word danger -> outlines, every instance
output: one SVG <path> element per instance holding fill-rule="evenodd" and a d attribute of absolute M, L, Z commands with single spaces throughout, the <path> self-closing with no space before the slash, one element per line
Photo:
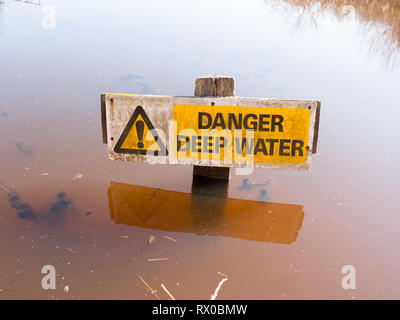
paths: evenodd
<path fill-rule="evenodd" d="M 222 113 L 216 113 L 214 120 L 212 115 L 208 113 L 204 112 L 198 112 L 198 129 L 214 129 L 218 128 L 223 129 L 242 129 L 260 131 L 267 131 L 275 132 L 277 129 L 279 132 L 283 132 L 283 123 L 282 125 L 284 119 L 282 115 L 277 115 L 263 114 L 257 115 L 252 113 L 244 115 L 242 113 L 236 114 L 232 113 L 228 113 L 226 120 Z"/>

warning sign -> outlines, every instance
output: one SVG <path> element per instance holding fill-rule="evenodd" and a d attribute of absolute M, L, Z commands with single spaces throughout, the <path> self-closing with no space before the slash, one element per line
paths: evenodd
<path fill-rule="evenodd" d="M 273 163 L 304 163 L 307 159 L 310 116 L 310 110 L 306 109 L 244 107 L 236 106 L 215 106 L 211 107 L 202 105 L 175 105 L 173 112 L 173 119 L 177 124 L 176 155 L 177 159 L 205 159 L 222 161 L 262 162 Z"/>
<path fill-rule="evenodd" d="M 320 101 L 281 100 L 234 97 L 187 97 L 116 94 L 104 94 L 102 98 L 103 132 L 103 141 L 108 144 L 109 158 L 115 160 L 167 164 L 179 164 L 201 166 L 245 168 L 306 170 L 310 168 L 312 154 L 316 153 L 318 136 L 320 105 Z"/>
<path fill-rule="evenodd" d="M 167 150 L 150 120 L 141 106 L 138 106 L 133 113 L 129 121 L 114 148 L 114 152 L 119 153 L 149 155 L 157 156 L 162 155 L 167 155 Z"/>

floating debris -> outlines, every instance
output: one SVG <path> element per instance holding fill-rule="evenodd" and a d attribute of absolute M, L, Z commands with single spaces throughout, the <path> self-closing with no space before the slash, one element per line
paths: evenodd
<path fill-rule="evenodd" d="M 7 117 L 9 114 L 7 109 L 3 109 L 2 114 L 4 117 Z"/>
<path fill-rule="evenodd" d="M 69 291 L 69 287 L 67 284 L 64 288 L 65 293 L 68 293 Z"/>
<path fill-rule="evenodd" d="M 0 184 L 0 189 L 2 189 L 8 193 L 11 193 L 11 191 L 7 188 L 4 186 Z"/>
<path fill-rule="evenodd" d="M 23 142 L 21 141 L 15 141 L 16 145 L 19 151 L 25 155 L 30 156 L 31 156 L 33 152 L 32 148 Z"/>
<path fill-rule="evenodd" d="M 150 259 L 147 259 L 148 262 L 161 261 L 169 260 L 169 258 L 154 258 Z"/>
<path fill-rule="evenodd" d="M 148 240 L 148 244 L 151 244 L 155 242 L 155 236 L 151 235 Z"/>
<path fill-rule="evenodd" d="M 220 289 L 224 282 L 228 280 L 227 276 L 226 278 L 222 279 L 219 283 L 213 295 L 211 295 L 211 300 L 215 300 L 217 296 Z"/>
<path fill-rule="evenodd" d="M 76 250 L 75 252 L 72 248 L 67 248 L 67 250 L 74 254 L 76 254 Z"/>
<path fill-rule="evenodd" d="M 57 202 L 52 204 L 50 210 L 53 212 L 57 212 L 62 211 L 68 208 L 73 202 L 73 200 L 69 199 L 66 198 L 66 193 L 64 192 L 59 192 L 57 195 L 58 200 Z"/>
<path fill-rule="evenodd" d="M 218 272 L 216 273 L 226 278 L 228 278 L 228 276 L 221 272 Z"/>
<path fill-rule="evenodd" d="M 162 285 L 161 283 L 161 286 L 163 289 L 167 294 L 170 298 L 172 300 L 176 300 L 168 290 L 163 283 Z"/>
<path fill-rule="evenodd" d="M 168 236 L 165 236 L 163 237 L 171 241 L 176 242 L 178 241 Z"/>
<path fill-rule="evenodd" d="M 160 300 L 160 298 L 157 294 L 157 291 L 152 288 L 139 274 L 138 277 L 145 285 L 147 290 L 152 294 L 159 300 Z"/>
<path fill-rule="evenodd" d="M 93 214 L 93 212 L 91 211 L 89 211 L 85 213 L 85 216 L 88 216 Z"/>
<path fill-rule="evenodd" d="M 36 242 L 35 242 L 31 248 L 33 249 L 37 246 L 38 246 L 39 243 L 44 239 L 48 238 L 50 237 L 46 234 L 44 234 L 40 236 L 40 239 Z"/>
<path fill-rule="evenodd" d="M 82 174 L 78 173 L 74 175 L 72 179 L 75 180 L 79 180 L 84 176 Z"/>

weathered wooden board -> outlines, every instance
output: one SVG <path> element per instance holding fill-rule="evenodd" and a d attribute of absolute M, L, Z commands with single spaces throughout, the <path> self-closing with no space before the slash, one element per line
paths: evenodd
<path fill-rule="evenodd" d="M 103 130 L 103 139 L 108 145 L 109 159 L 116 160 L 169 164 L 177 164 L 220 167 L 249 167 L 269 169 L 290 169 L 305 170 L 310 168 L 311 154 L 316 152 L 320 103 L 316 101 L 300 101 L 231 97 L 189 97 L 112 94 L 103 94 L 102 99 L 102 109 L 106 119 L 106 130 Z"/>

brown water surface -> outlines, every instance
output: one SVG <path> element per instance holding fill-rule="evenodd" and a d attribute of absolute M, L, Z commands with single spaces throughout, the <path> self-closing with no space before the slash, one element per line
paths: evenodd
<path fill-rule="evenodd" d="M 10 0 L 0 3 L 0 185 L 0 299 L 21 298 L 98 299 L 157 299 L 146 288 L 139 276 L 155 290 L 160 298 L 167 299 L 161 283 L 178 299 L 209 299 L 222 278 L 228 276 L 218 295 L 218 299 L 306 299 L 400 298 L 400 292 L 400 199 L 399 168 L 400 66 L 398 57 L 400 36 L 400 1 L 273 0 L 135 1 L 41 1 L 41 6 Z M 237 96 L 317 100 L 322 102 L 318 154 L 314 155 L 311 172 L 256 170 L 249 175 L 237 175 L 233 169 L 229 185 L 204 186 L 201 181 L 192 181 L 191 167 L 114 162 L 107 159 L 107 148 L 101 140 L 100 92 L 152 94 L 193 95 L 195 77 L 207 74 L 222 74 L 235 76 Z M 49 263 L 57 270 L 57 290 L 43 290 L 41 268 Z M 341 285 L 343 265 L 353 265 L 357 272 L 357 290 L 344 290 Z M 55 29 L 42 28 L 47 6 L 56 9 Z"/>

